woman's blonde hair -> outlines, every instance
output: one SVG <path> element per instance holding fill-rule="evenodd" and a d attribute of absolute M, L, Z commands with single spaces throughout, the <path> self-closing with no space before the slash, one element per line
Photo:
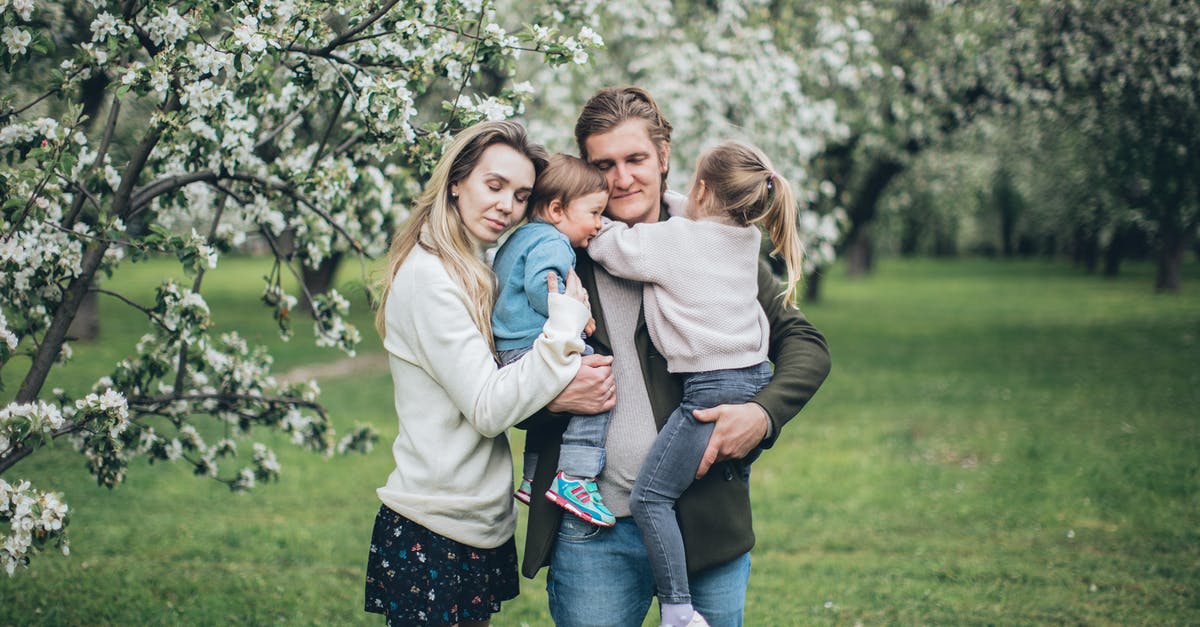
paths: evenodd
<path fill-rule="evenodd" d="M 788 305 L 794 306 L 798 283 L 802 277 L 803 247 L 798 236 L 796 200 L 789 182 L 777 173 L 768 157 L 756 147 L 736 141 L 727 141 L 703 154 L 697 165 L 693 186 L 703 184 L 708 194 L 705 201 L 706 209 L 716 208 L 743 226 L 762 223 L 775 247 L 771 254 L 782 258 L 786 266 L 787 280 L 783 297 Z"/>
<path fill-rule="evenodd" d="M 379 285 L 379 302 L 374 325 L 382 338 L 386 332 L 386 305 L 392 281 L 400 266 L 417 245 L 441 259 L 452 279 L 464 289 L 471 305 L 471 318 L 484 336 L 492 344 L 491 317 L 495 296 L 495 280 L 493 272 L 481 258 L 479 247 L 468 231 L 450 194 L 451 185 L 467 178 L 477 165 L 484 151 L 492 145 L 507 145 L 531 160 L 537 175 L 544 169 L 548 158 L 544 147 L 530 140 L 523 125 L 515 120 L 480 122 L 463 130 L 453 140 L 437 163 L 421 194 L 417 198 L 409 219 L 393 238 L 388 255 L 387 270 Z"/>

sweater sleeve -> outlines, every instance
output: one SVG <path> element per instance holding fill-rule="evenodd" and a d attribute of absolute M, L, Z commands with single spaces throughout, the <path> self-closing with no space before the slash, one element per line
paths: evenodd
<path fill-rule="evenodd" d="M 524 283 L 524 292 L 531 307 L 543 316 L 549 316 L 547 276 L 550 272 L 555 272 L 558 276 L 559 291 L 565 290 L 565 279 L 573 264 L 574 255 L 565 239 L 554 238 L 543 241 L 531 249 L 526 256 Z"/>
<path fill-rule="evenodd" d="M 652 258 L 652 252 L 662 250 L 663 244 L 655 240 L 653 227 L 662 226 L 666 223 L 639 225 L 634 229 L 621 222 L 605 219 L 605 223 L 601 230 L 588 245 L 588 254 L 595 261 L 599 263 L 611 274 L 622 278 L 644 282 L 655 282 L 657 265 Z"/>
<path fill-rule="evenodd" d="M 397 325 L 414 359 L 441 386 L 464 417 L 482 435 L 495 438 L 517 422 L 531 415 L 556 397 L 578 371 L 583 344 L 579 336 L 590 315 L 587 307 L 571 297 L 557 294 L 549 298 L 549 318 L 527 357 L 507 367 L 499 368 L 486 340 L 471 318 L 465 294 L 446 277 L 435 277 L 418 285 L 413 281 L 407 282 L 410 289 L 400 293 L 393 289 L 388 306 L 401 298 L 408 302 L 396 302 L 401 318 L 410 313 L 409 324 Z"/>
<path fill-rule="evenodd" d="M 786 306 L 782 298 L 783 286 L 770 271 L 765 262 L 760 261 L 758 275 L 759 299 L 770 325 L 769 357 L 775 366 L 770 383 L 752 399 L 767 411 L 770 422 L 770 432 L 762 446 L 771 447 L 783 426 L 794 417 L 811 398 L 828 375 L 831 366 L 829 350 L 824 337 L 797 309 Z"/>

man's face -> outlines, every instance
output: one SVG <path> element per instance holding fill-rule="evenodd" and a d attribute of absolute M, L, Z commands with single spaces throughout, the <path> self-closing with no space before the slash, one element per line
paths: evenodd
<path fill-rule="evenodd" d="M 669 145 L 660 154 L 650 137 L 644 119 L 629 119 L 606 132 L 594 134 L 586 138 L 584 143 L 589 162 L 603 171 L 609 183 L 610 191 L 606 214 L 610 218 L 631 225 L 642 223 L 656 222 L 659 216 L 662 193 L 662 177 L 669 167 Z"/>

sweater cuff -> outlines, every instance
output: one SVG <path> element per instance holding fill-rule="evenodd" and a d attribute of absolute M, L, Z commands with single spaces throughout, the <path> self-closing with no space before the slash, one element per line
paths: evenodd
<path fill-rule="evenodd" d="M 581 336 L 586 325 L 591 316 L 589 308 L 573 297 L 555 293 L 548 295 L 548 310 L 550 315 L 543 327 L 543 335 L 553 343 L 563 342 L 566 349 L 565 353 L 582 353 L 584 346 Z"/>

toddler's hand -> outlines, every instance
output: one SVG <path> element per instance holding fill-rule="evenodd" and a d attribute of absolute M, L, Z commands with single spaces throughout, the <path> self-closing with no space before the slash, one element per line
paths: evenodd
<path fill-rule="evenodd" d="M 594 318 L 590 318 L 585 326 L 584 332 L 588 337 L 592 336 L 596 329 L 596 323 Z"/>

